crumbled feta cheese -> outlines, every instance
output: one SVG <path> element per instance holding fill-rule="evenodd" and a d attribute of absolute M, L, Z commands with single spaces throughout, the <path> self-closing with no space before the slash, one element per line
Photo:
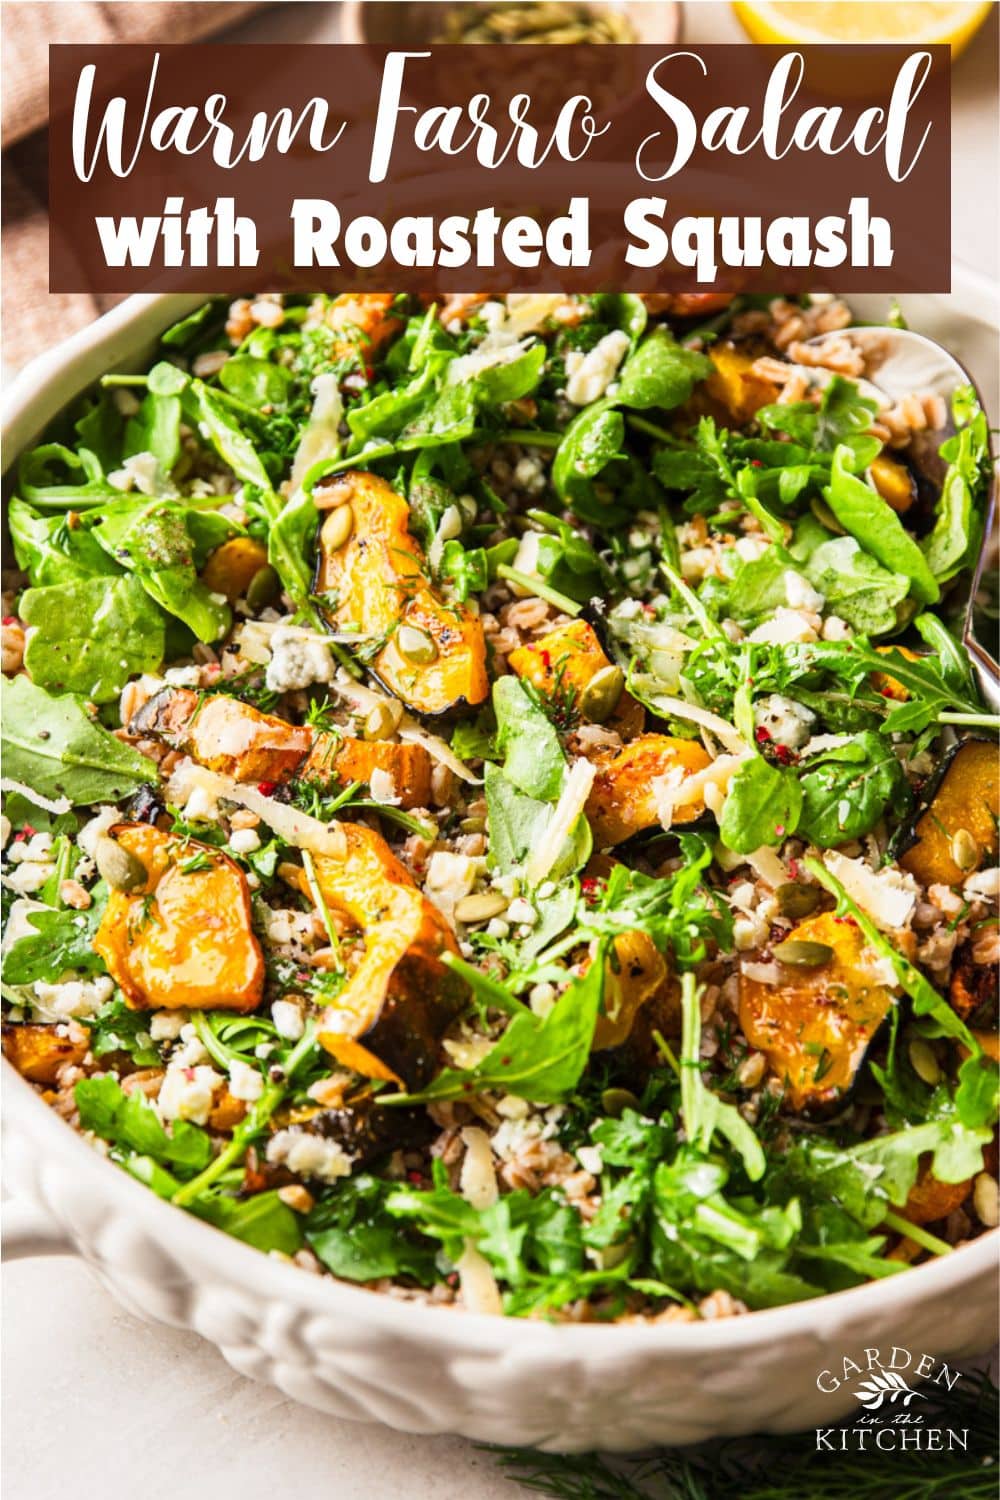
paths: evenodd
<path fill-rule="evenodd" d="M 201 1041 L 193 1024 L 185 1022 L 179 1030 L 180 1047 L 174 1050 L 171 1059 L 171 1066 L 192 1067 L 209 1061 L 209 1054 Z"/>
<path fill-rule="evenodd" d="M 737 556 L 746 562 L 753 562 L 759 560 L 768 550 L 770 545 L 766 538 L 755 536 L 741 537 L 734 543 L 734 550 Z"/>
<path fill-rule="evenodd" d="M 6 953 L 11 946 L 23 937 L 37 934 L 38 930 L 29 919 L 32 914 L 38 912 L 45 912 L 52 910 L 43 903 L 20 897 L 11 904 L 7 922 L 0 945 L 0 952 Z"/>
<path fill-rule="evenodd" d="M 327 683 L 333 681 L 336 665 L 329 647 L 320 640 L 303 636 L 285 627 L 278 626 L 273 632 L 270 639 L 271 657 L 266 670 L 266 685 L 273 691 L 282 693 L 303 689 L 316 682 Z"/>
<path fill-rule="evenodd" d="M 352 1160 L 338 1143 L 293 1127 L 281 1130 L 271 1137 L 267 1147 L 267 1160 L 273 1164 L 287 1166 L 289 1170 L 302 1176 L 331 1182 L 351 1174 Z"/>
<path fill-rule="evenodd" d="M 814 642 L 817 638 L 817 633 L 811 621 L 800 611 L 778 606 L 771 618 L 753 630 L 748 638 L 751 642 L 778 644 Z"/>
<path fill-rule="evenodd" d="M 229 1067 L 229 1091 L 233 1097 L 248 1102 L 253 1102 L 260 1098 L 264 1084 L 262 1076 L 258 1070 L 235 1058 Z"/>
<path fill-rule="evenodd" d="M 12 830 L 12 826 L 10 820 L 4 815 L 0 813 L 0 848 L 5 848 L 10 838 Z"/>
<path fill-rule="evenodd" d="M 110 999 L 114 989 L 114 983 L 109 976 L 99 976 L 91 980 L 70 979 L 55 983 L 35 981 L 33 987 L 33 1011 L 38 1019 L 51 1022 L 63 1021 L 73 1017 L 92 1016 Z"/>
<path fill-rule="evenodd" d="M 229 847 L 235 854 L 249 854 L 261 848 L 261 840 L 255 829 L 248 828 L 234 830 L 229 836 Z"/>
<path fill-rule="evenodd" d="M 600 1175 L 602 1168 L 602 1148 L 598 1145 L 586 1145 L 578 1148 L 576 1152 L 576 1156 L 583 1170 L 596 1177 Z"/>
<path fill-rule="evenodd" d="M 284 909 L 268 909 L 265 918 L 267 936 L 270 942 L 276 944 L 289 944 L 293 938 L 292 920 L 294 912 Z"/>
<path fill-rule="evenodd" d="M 184 1027 L 188 1022 L 188 1012 L 184 1008 L 176 1010 L 163 1010 L 156 1012 L 150 1017 L 149 1032 L 152 1041 L 176 1040 Z"/>
<path fill-rule="evenodd" d="M 56 866 L 52 863 L 23 862 L 17 865 L 12 873 L 6 878 L 9 886 L 24 896 L 40 889 L 54 872 Z"/>
<path fill-rule="evenodd" d="M 77 844 L 89 858 L 94 859 L 98 839 L 112 826 L 121 819 L 121 813 L 115 806 L 100 806 L 95 816 L 82 827 L 77 837 Z"/>
<path fill-rule="evenodd" d="M 532 1010 L 535 1014 L 543 1017 L 550 1012 L 555 1003 L 556 997 L 556 989 L 550 982 L 543 982 L 533 986 L 529 993 L 529 1003 Z"/>
<path fill-rule="evenodd" d="M 783 576 L 783 580 L 787 604 L 792 608 L 804 609 L 814 613 L 822 612 L 826 598 L 814 588 L 803 575 L 793 570 L 786 570 Z"/>
<path fill-rule="evenodd" d="M 292 1001 L 286 999 L 274 1001 L 271 1008 L 271 1018 L 279 1035 L 288 1040 L 299 1040 L 304 1033 L 304 1017 L 301 1007 Z"/>
<path fill-rule="evenodd" d="M 8 859 L 11 864 L 17 864 L 25 862 L 33 863 L 47 861 L 52 845 L 52 835 L 48 833 L 40 833 L 34 835 L 28 840 L 17 843 L 10 850 Z"/>
<path fill-rule="evenodd" d="M 505 915 L 509 921 L 518 924 L 532 926 L 538 922 L 538 914 L 534 906 L 524 898 L 518 897 L 511 902 Z"/>
<path fill-rule="evenodd" d="M 200 1125 L 206 1125 L 212 1107 L 215 1090 L 224 1082 L 222 1075 L 209 1066 L 178 1066 L 172 1062 L 166 1071 L 160 1090 L 155 1102 L 157 1111 L 163 1120 L 184 1120 Z"/>
<path fill-rule="evenodd" d="M 574 405 L 583 406 L 600 399 L 613 379 L 630 345 L 629 337 L 621 330 L 614 330 L 602 338 L 592 349 L 585 353 L 575 350 L 568 353 L 565 360 L 567 375 L 566 396 Z"/>
<path fill-rule="evenodd" d="M 837 641 L 849 639 L 853 636 L 853 631 L 850 625 L 838 616 L 832 615 L 823 622 L 822 638 L 827 641 Z"/>
<path fill-rule="evenodd" d="M 184 804 L 184 810 L 186 818 L 194 821 L 213 822 L 218 820 L 219 814 L 217 799 L 203 786 L 195 785 L 191 790 Z"/>
<path fill-rule="evenodd" d="M 450 921 L 454 921 L 454 908 L 458 901 L 472 892 L 480 875 L 485 871 L 487 861 L 482 857 L 467 856 L 437 849 L 431 856 L 428 862 L 424 883 L 424 893 L 445 916 Z"/>
<path fill-rule="evenodd" d="M 502 940 L 507 938 L 510 933 L 510 924 L 498 916 L 488 922 L 486 929 L 487 934 L 491 937 Z"/>
<path fill-rule="evenodd" d="M 162 493 L 172 492 L 172 486 L 164 481 L 157 458 L 151 452 L 142 452 L 125 459 L 121 468 L 109 472 L 107 476 L 109 483 L 116 489 L 123 492 L 129 492 L 135 489 L 147 496 L 152 497 Z"/>
<path fill-rule="evenodd" d="M 977 872 L 969 876 L 963 885 L 963 895 L 969 900 L 996 898 L 1000 889 L 1000 868 L 992 867 Z"/>
<path fill-rule="evenodd" d="M 196 687 L 200 684 L 201 676 L 201 668 L 196 663 L 191 666 L 170 668 L 164 674 L 164 680 L 172 686 L 189 687 Z"/>
<path fill-rule="evenodd" d="M 391 772 L 383 768 L 377 768 L 372 771 L 369 782 L 369 788 L 372 800 L 381 805 L 388 806 L 399 805 L 401 799 L 398 795 L 395 780 Z"/>
<path fill-rule="evenodd" d="M 754 708 L 756 728 L 764 729 L 773 742 L 794 750 L 801 748 L 810 737 L 811 727 L 815 722 L 815 715 L 808 708 L 794 700 L 781 694 L 773 694 L 758 701 Z"/>
<path fill-rule="evenodd" d="M 761 913 L 756 912 L 749 915 L 736 917 L 733 926 L 734 947 L 739 953 L 765 945 L 769 935 L 769 924 Z"/>
<path fill-rule="evenodd" d="M 918 889 L 912 876 L 896 869 L 888 868 L 876 872 L 861 860 L 850 858 L 834 851 L 828 851 L 824 856 L 825 865 L 842 885 L 848 894 L 882 931 L 894 932 L 907 925 L 917 901 Z"/>

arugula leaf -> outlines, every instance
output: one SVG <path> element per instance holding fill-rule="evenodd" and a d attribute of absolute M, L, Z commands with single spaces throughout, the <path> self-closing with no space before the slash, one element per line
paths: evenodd
<path fill-rule="evenodd" d="M 35 683 L 53 690 L 78 692 L 96 703 L 116 701 L 130 676 L 157 670 L 163 661 L 165 636 L 163 617 L 136 577 L 81 579 L 26 591 L 20 601 L 19 614 L 32 629 L 27 636 L 23 665 Z"/>
<path fill-rule="evenodd" d="M 852 450 L 841 443 L 834 452 L 829 486 L 824 490 L 824 497 L 840 524 L 868 552 L 893 573 L 900 573 L 910 580 L 910 592 L 922 603 L 934 603 L 940 598 L 940 589 L 920 547 L 904 528 L 898 516 L 875 489 L 851 473 Z"/>
<path fill-rule="evenodd" d="M 772 765 L 756 753 L 742 762 L 731 779 L 719 826 L 721 839 L 727 848 L 739 853 L 751 853 L 764 846 L 775 846 L 794 833 L 798 825 L 803 803 L 803 790 L 794 771 Z"/>
<path fill-rule="evenodd" d="M 305 1238 L 310 1248 L 333 1274 L 347 1280 L 363 1282 L 389 1277 L 412 1277 L 422 1285 L 432 1285 L 436 1277 L 434 1251 L 401 1229 L 397 1214 L 391 1214 L 385 1203 L 395 1190 L 392 1184 L 366 1173 L 359 1173 L 337 1185 L 330 1196 L 317 1203 L 305 1222 Z"/>
<path fill-rule="evenodd" d="M 104 886 L 97 886 L 90 908 L 83 911 L 69 909 L 29 912 L 26 919 L 36 931 L 24 935 L 11 945 L 4 957 L 3 972 L 6 982 L 15 986 L 31 984 L 36 981 L 57 982 L 68 969 L 86 975 L 106 972 L 103 960 L 93 949 L 93 938 L 100 923 L 108 895 Z"/>
<path fill-rule="evenodd" d="M 797 523 L 792 553 L 805 577 L 824 596 L 828 610 L 865 635 L 878 635 L 896 629 L 898 622 L 897 607 L 905 598 L 911 585 L 908 577 L 885 568 L 851 536 L 832 537 L 815 517 L 807 514 Z"/>
<path fill-rule="evenodd" d="M 245 1199 L 237 1199 L 220 1192 L 206 1192 L 188 1204 L 189 1211 L 235 1238 L 266 1252 L 276 1251 L 289 1256 L 293 1255 L 302 1247 L 303 1233 L 298 1216 L 280 1198 L 276 1189 L 255 1194 Z"/>
<path fill-rule="evenodd" d="M 551 472 L 552 483 L 559 498 L 577 507 L 591 493 L 591 482 L 621 452 L 625 434 L 624 420 L 611 401 L 605 398 L 581 410 L 569 424 L 557 449 Z"/>
<path fill-rule="evenodd" d="M 175 392 L 160 393 L 150 388 L 144 397 L 137 413 L 129 418 L 125 426 L 122 455 L 125 459 L 141 453 L 151 453 L 156 460 L 159 473 L 166 480 L 177 462 L 180 452 L 181 401 Z M 176 375 L 180 375 L 173 366 L 165 365 L 153 368 L 170 370 Z M 181 384 L 186 383 L 186 377 L 181 376 Z"/>
<path fill-rule="evenodd" d="M 603 940 L 584 975 L 572 981 L 543 1020 L 522 1006 L 498 1041 L 475 1067 L 468 1070 L 444 1069 L 420 1094 L 391 1096 L 392 1102 L 420 1102 L 461 1097 L 495 1088 L 538 1103 L 556 1103 L 566 1098 L 575 1087 L 587 1063 L 603 993 L 608 944 Z M 476 971 L 463 971 L 471 981 Z M 492 990 L 485 999 L 493 1001 Z"/>
<path fill-rule="evenodd" d="M 139 1089 L 126 1094 L 112 1076 L 82 1079 L 73 1089 L 82 1129 L 92 1131 L 103 1139 L 186 1173 L 200 1171 L 212 1157 L 211 1139 L 203 1129 L 185 1121 L 174 1121 L 168 1134 L 152 1106 Z"/>
<path fill-rule="evenodd" d="M 531 697 L 523 684 L 517 677 L 509 675 L 498 679 L 493 686 L 492 702 L 497 725 L 496 744 L 504 759 L 503 773 L 519 790 L 536 799 L 546 802 L 556 802 L 561 792 L 566 778 L 566 761 L 556 732 L 546 714 Z"/>
<path fill-rule="evenodd" d="M 908 784 L 901 764 L 883 736 L 866 730 L 845 744 L 821 752 L 799 767 L 803 800 L 798 832 L 819 848 L 831 848 L 871 831 L 890 805 L 896 813 L 903 813 L 910 800 Z"/>
<path fill-rule="evenodd" d="M 852 451 L 852 466 L 857 467 L 859 457 L 869 463 L 880 445 L 865 435 L 878 411 L 876 400 L 862 395 L 856 382 L 836 375 L 825 386 L 818 407 L 810 402 L 768 405 L 758 410 L 756 417 L 761 426 L 773 431 L 783 432 L 805 446 L 820 453 L 831 453 L 840 445 L 847 445 Z"/>
<path fill-rule="evenodd" d="M 714 367 L 708 357 L 676 343 L 666 329 L 659 327 L 628 356 L 621 370 L 614 399 L 618 404 L 635 409 L 659 408 L 669 410 L 681 405 L 689 398 L 696 384 L 711 374 Z"/>
<path fill-rule="evenodd" d="M 219 384 L 230 394 L 249 405 L 259 408 L 266 406 L 284 406 L 288 402 L 293 378 L 289 369 L 268 359 L 258 358 L 246 353 L 241 353 L 229 358 L 219 372 Z"/>
<path fill-rule="evenodd" d="M 738 1154 L 750 1181 L 759 1181 L 766 1169 L 766 1158 L 757 1136 L 735 1107 L 725 1103 L 705 1085 L 701 1075 L 700 1045 L 701 1023 L 698 991 L 693 973 L 686 973 L 681 980 L 682 1033 L 680 1064 L 681 1112 L 687 1138 L 693 1147 L 707 1153 L 716 1133 L 724 1137 Z"/>
<path fill-rule="evenodd" d="M 111 1053 L 123 1051 L 128 1053 L 138 1068 L 162 1066 L 161 1054 L 148 1035 L 149 1013 L 131 1010 L 122 998 L 116 996 L 105 1003 L 93 1018 L 88 1018 L 87 1024 L 90 1030 L 90 1049 L 95 1057 L 102 1057 Z"/>
<path fill-rule="evenodd" d="M 84 578 L 118 576 L 121 571 L 100 546 L 89 529 L 78 527 L 71 529 L 63 515 L 42 516 L 17 497 L 11 497 L 8 509 L 8 525 L 18 566 L 28 574 L 32 584 L 39 587 L 55 585 Z"/>
<path fill-rule="evenodd" d="M 125 504 L 107 513 L 93 534 L 113 559 L 136 576 L 153 601 L 188 625 L 199 641 L 210 642 L 225 636 L 232 622 L 231 610 L 223 598 L 212 594 L 196 573 L 200 537 L 211 535 L 218 538 L 216 545 L 243 529 L 215 513 L 203 514 L 172 503 L 157 500 L 138 506 Z"/>
<path fill-rule="evenodd" d="M 119 801 L 145 783 L 155 783 L 159 777 L 155 764 L 121 741 L 88 716 L 80 699 L 72 695 L 52 696 L 24 675 L 9 681 L 6 689 L 4 717 L 0 730 L 5 750 L 5 774 L 34 788 L 37 793 L 48 798 L 68 797 L 74 805 Z"/>
<path fill-rule="evenodd" d="M 94 507 L 105 501 L 120 499 L 121 493 L 105 477 L 101 463 L 94 453 L 83 446 L 76 452 L 59 443 L 45 443 L 23 454 L 18 467 L 18 494 L 37 508 L 78 511 Z"/>

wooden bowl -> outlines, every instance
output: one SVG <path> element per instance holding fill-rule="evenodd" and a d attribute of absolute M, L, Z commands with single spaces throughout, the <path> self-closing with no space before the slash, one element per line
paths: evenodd
<path fill-rule="evenodd" d="M 415 45 L 426 45 L 442 28 L 445 4 L 394 0 L 346 0 L 342 7 L 341 40 L 346 43 L 367 44 L 404 48 Z M 598 0 L 583 0 L 588 10 L 594 13 L 615 12 L 629 19 L 638 42 L 661 45 L 674 43 L 680 35 L 681 7 L 679 3 L 661 3 L 657 0 L 642 0 L 602 3 Z M 490 0 L 477 0 L 478 8 L 488 10 L 497 8 Z"/>

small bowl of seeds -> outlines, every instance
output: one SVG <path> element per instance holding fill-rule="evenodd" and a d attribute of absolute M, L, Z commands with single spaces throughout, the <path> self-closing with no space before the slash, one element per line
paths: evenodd
<path fill-rule="evenodd" d="M 661 3 L 657 0 L 606 0 L 606 4 L 591 0 L 460 0 L 454 4 L 426 3 L 397 4 L 394 0 L 347 0 L 342 9 L 342 41 L 404 48 L 412 44 L 613 44 L 634 43 L 671 44 L 679 38 L 681 7 L 676 3 Z"/>

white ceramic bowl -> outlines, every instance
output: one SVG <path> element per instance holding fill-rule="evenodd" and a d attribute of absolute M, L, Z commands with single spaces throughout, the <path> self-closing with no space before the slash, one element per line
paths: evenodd
<path fill-rule="evenodd" d="M 424 1433 L 455 1432 L 479 1440 L 571 1450 L 633 1450 L 647 1445 L 687 1443 L 726 1434 L 827 1425 L 854 1405 L 848 1385 L 827 1396 L 817 1386 L 817 1376 L 874 1346 L 887 1353 L 893 1345 L 949 1361 L 981 1352 L 995 1339 L 997 1233 L 991 1233 L 944 1258 L 883 1281 L 808 1302 L 727 1320 L 689 1325 L 567 1326 L 485 1317 L 383 1297 L 267 1257 L 168 1205 L 95 1153 L 3 1063 L 7 1183 L 17 1197 L 5 1214 L 4 1251 L 11 1256 L 79 1253 L 131 1313 L 200 1332 L 242 1373 L 272 1383 L 291 1397 L 341 1417 L 381 1421 L 401 1430 Z M 65 405 L 105 371 L 142 362 L 159 331 L 198 303 L 198 297 L 135 297 L 84 331 L 40 357 L 12 384 L 5 409 L 4 440 L 7 467 Z M 996 316 L 989 286 L 957 269 L 953 295 L 903 298 L 911 325 L 942 339 L 971 370 L 996 418 Z M 885 311 L 880 298 L 851 299 L 862 317 Z"/>

